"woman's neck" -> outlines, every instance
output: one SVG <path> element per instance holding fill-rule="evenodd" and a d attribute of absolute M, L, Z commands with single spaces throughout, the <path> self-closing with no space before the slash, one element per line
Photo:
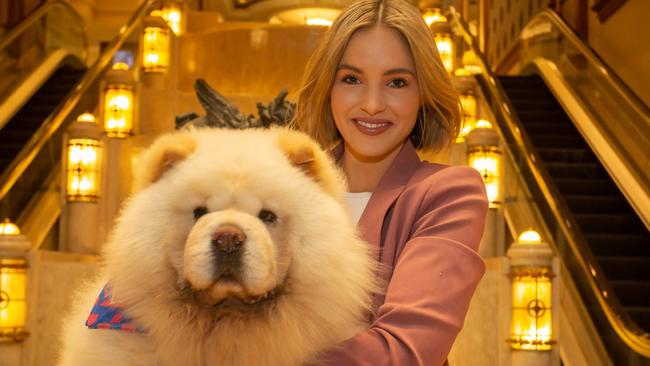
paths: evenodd
<path fill-rule="evenodd" d="M 359 157 L 346 145 L 340 161 L 341 168 L 342 167 L 347 178 L 348 188 L 349 192 L 373 192 L 401 149 L 402 145 L 400 145 L 383 158 L 374 160 L 368 160 Z"/>

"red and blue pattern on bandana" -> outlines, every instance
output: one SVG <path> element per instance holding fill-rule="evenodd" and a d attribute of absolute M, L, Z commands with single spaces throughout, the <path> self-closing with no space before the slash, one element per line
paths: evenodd
<path fill-rule="evenodd" d="M 90 314 L 85 323 L 86 326 L 91 329 L 109 329 L 120 330 L 130 332 L 144 333 L 144 329 L 136 325 L 134 321 L 125 315 L 123 306 L 121 304 L 112 302 L 112 289 L 110 284 L 106 284 L 100 293 L 92 309 Z"/>

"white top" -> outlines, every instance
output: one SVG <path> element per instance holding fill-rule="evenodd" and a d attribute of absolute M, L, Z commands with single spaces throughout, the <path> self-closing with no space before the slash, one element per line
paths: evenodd
<path fill-rule="evenodd" d="M 348 209 L 355 225 L 357 224 L 373 192 L 346 192 L 346 198 L 348 202 Z"/>

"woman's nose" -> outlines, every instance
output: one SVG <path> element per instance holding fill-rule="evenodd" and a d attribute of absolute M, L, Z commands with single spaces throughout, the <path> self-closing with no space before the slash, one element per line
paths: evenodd
<path fill-rule="evenodd" d="M 361 109 L 369 115 L 372 116 L 384 111 L 386 107 L 385 106 L 385 97 L 382 92 L 380 88 L 374 87 L 369 87 L 366 91 L 363 96 L 363 100 L 361 105 Z"/>

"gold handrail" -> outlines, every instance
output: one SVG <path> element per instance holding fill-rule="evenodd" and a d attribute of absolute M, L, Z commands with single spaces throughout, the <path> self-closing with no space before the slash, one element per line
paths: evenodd
<path fill-rule="evenodd" d="M 32 26 L 38 20 L 49 13 L 52 8 L 57 7 L 62 7 L 72 15 L 77 18 L 78 24 L 80 25 L 84 23 L 80 15 L 68 4 L 62 1 L 48 1 L 39 7 L 16 26 L 12 29 L 0 39 L 0 50 L 5 48 L 19 36 Z M 85 49 L 87 49 L 87 38 L 84 36 Z"/>
<path fill-rule="evenodd" d="M 125 25 L 121 27 L 118 33 L 111 41 L 97 60 L 83 76 L 71 93 L 66 99 L 64 104 L 59 106 L 47 119 L 21 150 L 18 155 L 5 170 L 0 177 L 0 200 L 2 200 L 38 154 L 44 145 L 65 121 L 83 96 L 101 75 L 103 71 L 110 63 L 115 53 L 132 33 L 142 22 L 154 6 L 159 4 L 161 0 L 147 0 L 142 4 Z"/>
<path fill-rule="evenodd" d="M 450 6 L 449 13 L 450 23 L 460 34 L 480 60 L 482 71 L 480 75 L 485 81 L 480 83 L 484 88 L 486 96 L 495 116 L 502 133 L 506 139 L 513 143 L 509 144 L 519 163 L 519 168 L 532 174 L 533 178 L 552 214 L 552 217 L 566 239 L 589 286 L 612 327 L 620 338 L 632 349 L 645 357 L 650 357 L 650 335 L 638 326 L 623 309 L 593 256 L 581 233 L 573 230 L 578 226 L 563 200 L 558 200 L 559 193 L 554 185 L 550 185 L 550 176 L 544 167 L 536 163 L 542 161 L 532 144 L 517 116 L 512 113 L 513 109 L 498 81 L 487 66 L 487 62 L 481 52 L 475 39 L 458 13 L 454 8 Z"/>

